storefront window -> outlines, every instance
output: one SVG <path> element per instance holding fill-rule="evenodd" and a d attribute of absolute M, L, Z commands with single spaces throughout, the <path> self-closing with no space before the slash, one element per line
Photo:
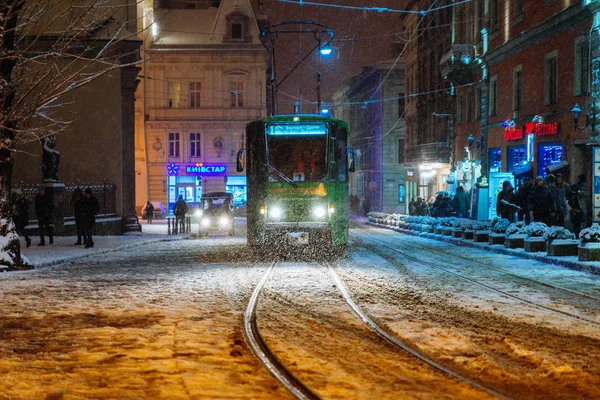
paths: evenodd
<path fill-rule="evenodd" d="M 234 204 L 235 206 L 239 206 L 247 202 L 247 195 L 246 176 L 228 176 L 226 182 L 226 192 L 233 194 Z"/>
<path fill-rule="evenodd" d="M 563 148 L 561 142 L 552 142 L 548 143 L 540 143 L 538 149 L 538 174 L 546 178 L 546 171 L 545 167 L 562 161 Z"/>
<path fill-rule="evenodd" d="M 508 158 L 507 171 L 512 172 L 519 168 L 528 165 L 527 158 L 527 153 L 525 145 L 519 145 L 517 146 L 512 146 L 508 147 Z"/>
<path fill-rule="evenodd" d="M 169 215 L 173 215 L 173 209 L 180 196 L 191 206 L 193 206 L 201 201 L 202 193 L 202 177 L 196 176 L 169 176 L 168 181 L 168 189 Z"/>
<path fill-rule="evenodd" d="M 499 172 L 502 170 L 502 166 L 501 149 L 499 148 L 490 148 L 489 151 L 489 164 L 490 172 Z"/>

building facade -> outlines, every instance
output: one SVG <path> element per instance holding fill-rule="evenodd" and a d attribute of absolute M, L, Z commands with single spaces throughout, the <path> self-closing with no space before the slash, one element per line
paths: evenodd
<path fill-rule="evenodd" d="M 588 195 L 591 181 L 591 128 L 577 129 L 574 125 L 573 109 L 577 103 L 582 110 L 589 111 L 595 97 L 591 75 L 594 49 L 590 42 L 590 32 L 593 22 L 593 13 L 586 1 L 545 1 L 542 8 L 537 0 L 483 0 L 454 7 L 453 43 L 447 52 L 442 68 L 443 73 L 456 85 L 456 154 L 464 154 L 457 162 L 457 179 L 475 164 L 481 165 L 480 175 L 489 179 L 490 208 L 487 217 L 495 215 L 494 199 L 504 179 L 514 179 L 517 186 L 527 177 L 546 176 L 549 172 L 566 174 L 569 183 L 587 182 Z M 471 148 L 472 153 L 463 151 L 469 142 L 469 136 L 477 144 Z"/>
<path fill-rule="evenodd" d="M 351 173 L 350 194 L 358 197 L 363 205 L 366 201 L 370 210 L 394 213 L 407 213 L 407 207 L 404 164 L 405 127 L 404 116 L 405 93 L 404 80 L 404 64 L 398 60 L 390 60 L 365 69 L 363 73 L 351 79 L 334 97 L 336 117 L 347 121 L 350 125 L 350 147 L 356 151 L 357 157 L 356 171 Z"/>
<path fill-rule="evenodd" d="M 246 123 L 266 116 L 266 89 L 265 80 L 268 53 L 260 42 L 257 18 L 248 0 L 197 1 L 147 0 L 141 6 L 146 17 L 143 22 L 151 32 L 144 44 L 144 56 L 146 60 L 136 96 L 136 205 L 140 210 L 147 200 L 162 202 L 171 214 L 178 197 L 182 196 L 188 204 L 198 203 L 204 191 L 232 191 L 236 204 L 243 204 L 246 198 L 246 185 L 245 174 L 236 172 L 236 154 L 244 145 Z"/>
<path fill-rule="evenodd" d="M 451 144 L 453 140 L 453 103 L 451 95 L 451 86 L 440 74 L 439 65 L 440 59 L 450 44 L 451 36 L 452 7 L 443 7 L 451 4 L 449 0 L 436 2 L 436 10 L 422 16 L 415 13 L 407 14 L 403 21 L 407 42 L 405 51 L 406 83 L 407 92 L 405 117 L 406 125 L 405 159 L 406 165 L 406 192 L 409 199 L 419 196 L 428 198 L 435 196 L 436 192 L 448 189 L 446 182 L 450 172 L 453 157 Z M 415 11 L 427 9 L 432 3 L 422 0 L 414 0 L 409 3 L 408 8 Z"/>

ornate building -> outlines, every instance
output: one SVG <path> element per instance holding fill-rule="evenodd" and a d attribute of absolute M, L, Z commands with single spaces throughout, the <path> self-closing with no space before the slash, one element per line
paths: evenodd
<path fill-rule="evenodd" d="M 136 93 L 136 203 L 140 210 L 147 200 L 162 202 L 170 213 L 180 195 L 189 203 L 197 203 L 204 191 L 231 191 L 237 204 L 245 202 L 246 186 L 244 174 L 236 172 L 236 155 L 238 150 L 244 147 L 245 124 L 266 115 L 266 73 L 268 53 L 260 42 L 258 22 L 249 0 L 227 0 L 217 1 L 195 0 L 146 0 L 139 5 L 145 18 L 142 22 L 151 31 L 144 43 L 143 54 L 146 59 L 143 69 L 141 82 Z"/>

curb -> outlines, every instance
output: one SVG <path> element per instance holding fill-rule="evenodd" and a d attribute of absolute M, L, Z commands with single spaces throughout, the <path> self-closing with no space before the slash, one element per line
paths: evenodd
<path fill-rule="evenodd" d="M 53 266 L 79 259 L 87 258 L 91 256 L 100 255 L 123 250 L 146 244 L 161 242 L 174 241 L 178 240 L 189 239 L 192 235 L 188 235 L 184 236 L 180 236 L 164 238 L 149 239 L 144 241 L 140 241 L 110 248 L 107 248 L 80 255 L 65 256 L 64 258 L 56 259 L 51 261 L 32 264 L 33 268 L 27 270 L 34 270 L 38 268 Z M 6 271 L 8 272 L 27 271 L 19 269 L 11 270 Z"/>
<path fill-rule="evenodd" d="M 436 234 L 412 231 L 371 222 L 366 222 L 367 225 L 386 229 L 405 234 L 454 244 L 458 246 L 469 247 L 493 252 L 506 255 L 516 256 L 521 258 L 534 260 L 549 264 L 561 266 L 571 269 L 596 275 L 600 275 L 600 263 L 596 262 L 585 262 L 569 260 L 564 260 L 563 257 L 554 257 L 533 253 L 527 253 L 518 249 L 510 249 L 506 248 L 502 245 L 492 245 L 474 242 L 470 240 L 449 237 Z"/>

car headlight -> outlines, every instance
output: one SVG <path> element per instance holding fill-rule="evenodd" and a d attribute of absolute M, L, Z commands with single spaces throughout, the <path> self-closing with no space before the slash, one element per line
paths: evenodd
<path fill-rule="evenodd" d="M 315 206 L 313 209 L 313 215 L 317 218 L 323 218 L 326 214 L 326 210 L 324 206 L 318 205 L 320 206 Z"/>
<path fill-rule="evenodd" d="M 206 227 L 210 226 L 211 222 L 209 218 L 207 217 L 206 217 L 202 219 L 202 224 L 205 228 Z"/>
<path fill-rule="evenodd" d="M 273 206 L 269 208 L 269 214 L 271 217 L 276 219 L 281 217 L 282 215 L 282 210 L 280 207 L 276 206 Z"/>
<path fill-rule="evenodd" d="M 203 211 L 201 209 L 197 209 L 196 211 L 195 209 L 194 215 L 197 217 L 201 217 L 203 215 Z"/>
<path fill-rule="evenodd" d="M 230 222 L 229 218 L 225 216 L 221 216 L 219 219 L 219 223 L 221 227 L 223 227 L 227 226 Z"/>

